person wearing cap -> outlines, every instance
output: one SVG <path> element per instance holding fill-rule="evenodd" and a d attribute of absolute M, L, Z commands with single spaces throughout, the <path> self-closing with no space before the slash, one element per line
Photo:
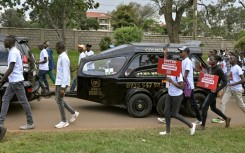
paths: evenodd
<path fill-rule="evenodd" d="M 180 53 L 180 57 L 182 58 L 182 73 L 184 80 L 184 82 L 188 82 L 190 84 L 192 91 L 190 97 L 187 98 L 190 100 L 188 100 L 191 104 L 191 105 L 195 112 L 197 120 L 195 122 L 196 125 L 200 125 L 202 122 L 202 120 L 200 112 L 196 101 L 194 95 L 194 89 L 193 66 L 191 61 L 188 56 L 189 56 L 190 50 L 190 49 L 185 46 L 182 47 L 178 49 Z"/>
<path fill-rule="evenodd" d="M 54 65 L 53 52 L 51 48 L 49 46 L 49 42 L 47 41 L 44 42 L 44 47 L 46 50 L 48 54 L 49 67 L 48 74 L 52 82 L 55 83 L 55 77 L 53 73 L 53 70 L 55 66 Z"/>
<path fill-rule="evenodd" d="M 87 48 L 83 45 L 79 45 L 78 43 L 78 52 L 80 53 L 78 61 L 78 67 L 80 65 L 81 59 L 86 57 L 85 53 L 84 52 L 86 49 Z M 77 77 L 75 77 L 72 84 L 70 88 L 70 94 L 72 91 L 73 93 L 76 87 L 77 81 Z"/>
<path fill-rule="evenodd" d="M 91 49 L 92 45 L 90 44 L 86 44 L 86 49 L 85 54 L 86 56 L 90 56 L 94 55 L 94 53 Z M 86 64 L 88 72 L 89 70 L 93 70 L 95 67 L 93 62 L 90 62 L 86 63 Z"/>

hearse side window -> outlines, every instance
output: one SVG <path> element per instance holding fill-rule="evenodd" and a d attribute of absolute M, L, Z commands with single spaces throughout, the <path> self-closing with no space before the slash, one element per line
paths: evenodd
<path fill-rule="evenodd" d="M 145 66 L 157 64 L 158 62 L 158 55 L 149 54 L 145 54 L 143 55 L 139 55 L 135 57 L 125 72 L 126 77 L 127 76 L 135 69 L 141 66 Z"/>
<path fill-rule="evenodd" d="M 149 69 L 147 70 L 139 71 L 135 73 L 135 76 L 138 77 L 149 77 L 147 78 L 152 77 L 156 77 L 165 76 L 165 75 L 157 73 L 157 69 Z"/>
<path fill-rule="evenodd" d="M 126 57 L 114 57 L 116 58 L 99 59 L 101 60 L 90 61 L 84 64 L 82 73 L 89 75 L 101 76 L 108 75 L 113 75 L 120 71 L 123 66 L 124 65 L 126 61 Z M 94 66 L 93 68 L 88 67 L 92 62 Z"/>

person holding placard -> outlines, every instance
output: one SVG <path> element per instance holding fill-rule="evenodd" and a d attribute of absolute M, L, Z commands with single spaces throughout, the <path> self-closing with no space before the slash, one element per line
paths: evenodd
<path fill-rule="evenodd" d="M 220 61 L 220 57 L 216 55 L 212 55 L 214 56 L 210 56 L 209 62 L 208 64 L 210 65 L 209 74 L 210 74 L 214 75 L 219 76 L 218 81 L 218 83 L 216 84 L 220 85 L 216 87 L 216 90 L 210 90 L 210 91 L 205 100 L 202 107 L 202 120 L 201 129 L 203 129 L 204 131 L 205 128 L 207 116 L 208 110 L 210 105 L 211 110 L 224 119 L 226 123 L 225 127 L 229 127 L 230 125 L 231 118 L 230 118 L 225 115 L 216 107 L 216 103 L 217 93 L 224 88 L 227 84 L 227 80 L 225 75 L 222 69 L 217 65 L 218 61 Z"/>
<path fill-rule="evenodd" d="M 178 113 L 179 111 L 180 106 L 183 99 L 183 86 L 184 88 L 183 81 L 183 77 L 181 73 L 180 74 L 177 78 L 177 76 L 172 76 L 168 75 L 166 79 L 169 83 L 168 92 L 167 98 L 166 98 L 164 111 L 166 123 L 166 131 L 160 132 L 159 135 L 166 135 L 170 134 L 170 129 L 171 117 L 173 117 L 186 124 L 190 129 L 190 135 L 193 135 L 195 132 L 196 125 L 195 123 L 191 123 Z M 167 55 L 167 49 L 165 49 L 164 54 L 164 59 L 166 59 Z"/>

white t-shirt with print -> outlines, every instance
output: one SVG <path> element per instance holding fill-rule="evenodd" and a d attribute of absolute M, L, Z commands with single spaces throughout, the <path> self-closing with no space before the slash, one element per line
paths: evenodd
<path fill-rule="evenodd" d="M 44 61 L 44 57 L 48 58 L 47 59 L 47 62 L 43 64 L 39 64 L 39 69 L 42 70 L 49 70 L 48 54 L 46 50 L 47 49 L 43 49 L 40 53 L 40 60 L 41 62 Z"/>
<path fill-rule="evenodd" d="M 194 89 L 194 83 L 193 72 L 193 68 L 191 60 L 187 57 L 188 58 L 185 58 L 182 62 L 182 74 L 184 77 L 185 71 L 185 70 L 189 70 L 189 72 L 187 78 L 188 81 L 191 87 L 191 89 Z"/>
<path fill-rule="evenodd" d="M 183 94 L 183 90 L 178 88 L 171 83 L 169 83 L 168 94 L 171 96 L 178 96 L 182 94 Z M 169 76 L 169 75 L 166 77 L 170 77 L 172 81 L 173 80 L 175 83 L 182 82 L 183 82 L 183 77 L 181 73 L 179 77 L 173 76 Z"/>
<path fill-rule="evenodd" d="M 87 66 L 87 70 L 95 69 L 95 67 L 94 62 L 88 62 L 88 64 L 87 62 L 85 66 Z M 95 54 L 94 53 L 91 49 L 88 53 L 88 51 L 85 51 L 85 55 L 87 56 L 91 56 Z"/>
<path fill-rule="evenodd" d="M 12 47 L 9 52 L 8 61 L 8 69 L 9 67 L 11 62 L 14 62 L 15 64 L 14 68 L 11 74 L 8 76 L 9 82 L 17 82 L 22 81 L 24 80 L 23 73 L 23 65 L 20 51 L 15 47 Z"/>
<path fill-rule="evenodd" d="M 81 52 L 79 56 L 78 65 L 80 65 L 81 59 L 86 57 L 85 53 L 83 52 Z"/>
<path fill-rule="evenodd" d="M 221 68 L 226 75 L 227 72 L 227 67 L 226 62 L 227 61 L 223 60 L 220 65 L 221 67 Z"/>
<path fill-rule="evenodd" d="M 244 74 L 243 73 L 243 72 L 240 66 L 236 64 L 237 65 L 232 66 L 230 70 L 229 79 L 229 83 L 232 84 L 240 81 L 241 80 L 240 75 Z M 242 91 L 243 89 L 242 84 L 237 84 L 239 85 L 231 86 L 230 87 L 231 89 L 237 91 Z"/>

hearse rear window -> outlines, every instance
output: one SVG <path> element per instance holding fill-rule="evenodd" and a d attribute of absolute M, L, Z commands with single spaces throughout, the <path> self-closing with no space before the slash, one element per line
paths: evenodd
<path fill-rule="evenodd" d="M 126 57 L 114 57 L 116 58 L 99 59 L 101 60 L 90 61 L 84 64 L 82 73 L 89 75 L 101 76 L 106 75 L 113 75 L 120 71 L 123 66 L 124 65 L 126 61 Z"/>

